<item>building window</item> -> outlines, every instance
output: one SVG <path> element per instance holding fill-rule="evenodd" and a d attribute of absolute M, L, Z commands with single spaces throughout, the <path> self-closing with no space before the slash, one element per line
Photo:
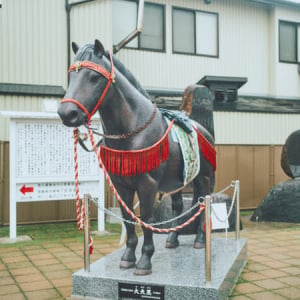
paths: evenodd
<path fill-rule="evenodd" d="M 279 21 L 279 61 L 281 62 L 294 63 L 299 63 L 300 61 L 300 25 L 299 23 L 295 23 L 283 21 Z"/>
<path fill-rule="evenodd" d="M 192 54 L 209 56 L 218 57 L 218 14 L 214 13 L 177 8 L 173 8 L 173 53 L 179 53 Z"/>
<path fill-rule="evenodd" d="M 158 51 L 165 51 L 165 39 L 164 35 L 165 29 L 165 11 L 163 5 L 155 4 L 146 2 L 144 5 L 143 25 L 141 34 L 128 43 L 125 47 Z M 138 2 L 134 1 L 114 0 L 113 3 L 113 44 L 116 45 L 127 36 L 136 29 L 137 24 Z"/>

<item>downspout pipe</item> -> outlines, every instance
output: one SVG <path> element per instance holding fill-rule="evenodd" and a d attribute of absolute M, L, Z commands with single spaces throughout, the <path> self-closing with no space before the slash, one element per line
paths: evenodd
<path fill-rule="evenodd" d="M 116 45 L 113 46 L 113 53 L 115 54 L 124 47 L 134 38 L 141 33 L 142 29 L 143 22 L 144 4 L 144 0 L 140 0 L 139 2 L 138 11 L 137 21 L 137 25 L 136 29 L 127 36 Z"/>

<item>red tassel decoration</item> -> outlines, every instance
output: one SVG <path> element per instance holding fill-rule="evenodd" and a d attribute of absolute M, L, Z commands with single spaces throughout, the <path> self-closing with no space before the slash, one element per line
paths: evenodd
<path fill-rule="evenodd" d="M 168 159 L 169 151 L 169 144 L 168 135 L 174 122 L 172 121 L 164 135 L 160 140 L 150 147 L 138 150 L 119 150 L 113 149 L 103 146 L 100 147 L 100 153 L 102 161 L 107 171 L 113 174 L 124 176 L 130 176 L 149 172 L 156 168 L 158 168 L 162 162 Z"/>
<path fill-rule="evenodd" d="M 211 144 L 205 137 L 198 129 L 194 127 L 197 133 L 198 144 L 200 148 L 200 149 L 204 156 L 210 163 L 213 167 L 215 172 L 216 168 L 216 153 L 215 149 Z"/>

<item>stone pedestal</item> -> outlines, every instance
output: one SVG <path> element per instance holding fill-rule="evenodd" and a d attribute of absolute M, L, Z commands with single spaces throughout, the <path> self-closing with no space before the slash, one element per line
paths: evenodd
<path fill-rule="evenodd" d="M 156 250 L 152 259 L 152 274 L 145 276 L 134 276 L 134 269 L 128 269 L 124 270 L 119 268 L 120 258 L 125 248 L 120 249 L 90 265 L 90 272 L 81 270 L 73 274 L 73 299 L 129 299 L 186 300 L 211 299 L 227 299 L 230 294 L 239 275 L 246 263 L 247 257 L 247 243 L 245 239 L 237 240 L 233 239 L 215 238 L 212 239 L 212 270 L 211 268 L 212 279 L 210 283 L 206 283 L 205 266 L 205 249 L 198 250 L 193 248 L 194 235 L 180 236 L 180 246 L 175 249 L 167 249 L 164 247 L 166 239 L 166 235 L 154 235 L 154 241 Z M 140 250 L 142 239 L 141 237 L 137 251 L 138 258 L 142 250 Z"/>

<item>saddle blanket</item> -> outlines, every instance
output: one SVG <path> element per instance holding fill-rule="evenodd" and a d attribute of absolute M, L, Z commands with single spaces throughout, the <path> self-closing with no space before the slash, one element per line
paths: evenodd
<path fill-rule="evenodd" d="M 182 154 L 184 163 L 183 174 L 183 178 L 184 186 L 193 180 L 200 171 L 200 159 L 197 133 L 194 129 L 189 135 L 183 128 L 178 125 L 174 123 L 171 132 L 172 140 L 180 144 Z"/>

